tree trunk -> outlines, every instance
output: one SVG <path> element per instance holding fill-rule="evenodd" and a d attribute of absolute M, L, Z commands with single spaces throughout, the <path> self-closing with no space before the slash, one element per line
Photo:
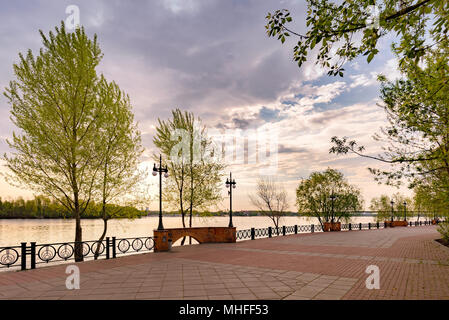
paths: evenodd
<path fill-rule="evenodd" d="M 186 228 L 185 221 L 185 214 L 182 208 L 182 220 L 183 228 Z M 181 246 L 185 244 L 186 237 L 184 236 L 181 242 Z"/>
<path fill-rule="evenodd" d="M 74 250 L 75 262 L 79 262 L 83 261 L 83 253 L 82 234 L 82 230 L 80 220 L 79 206 L 80 205 L 76 204 L 76 214 L 75 212 L 76 220 L 75 241 Z"/>
<path fill-rule="evenodd" d="M 192 221 L 193 203 L 193 192 L 194 188 L 193 167 L 193 154 L 192 149 L 191 153 L 190 176 L 191 174 L 190 189 L 190 206 L 189 211 L 190 209 L 189 216 L 189 226 L 191 229 L 192 225 Z M 192 242 L 192 239 L 189 235 L 189 244 L 193 243 Z"/>
<path fill-rule="evenodd" d="M 189 224 L 190 229 L 192 226 L 192 211 L 190 211 Z M 192 244 L 192 238 L 193 237 L 189 236 L 189 244 Z"/>
<path fill-rule="evenodd" d="M 94 256 L 94 259 L 97 260 L 97 259 L 100 254 L 100 250 L 101 244 L 104 239 L 105 236 L 107 232 L 107 223 L 108 219 L 107 218 L 103 218 L 104 226 L 103 232 L 99 239 L 97 243 L 98 243 Z"/>

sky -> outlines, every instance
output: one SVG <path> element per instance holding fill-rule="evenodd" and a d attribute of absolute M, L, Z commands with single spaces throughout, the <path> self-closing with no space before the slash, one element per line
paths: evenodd
<path fill-rule="evenodd" d="M 385 113 L 379 105 L 379 85 L 375 78 L 381 73 L 392 80 L 400 76 L 395 58 L 390 49 L 392 39 L 383 39 L 379 47 L 381 53 L 368 64 L 363 57 L 347 63 L 344 77 L 330 77 L 315 63 L 313 54 L 300 69 L 292 58 L 292 50 L 298 39 L 290 38 L 283 44 L 267 36 L 264 28 L 266 13 L 283 8 L 289 9 L 293 18 L 291 28 L 299 32 L 305 31 L 305 5 L 303 0 L 177 0 L 129 1 L 119 0 L 73 1 L 28 0 L 8 1 L 2 0 L 0 14 L 0 87 L 2 91 L 14 77 L 12 67 L 20 52 L 24 53 L 30 48 L 35 54 L 41 46 L 40 29 L 46 34 L 68 18 L 66 8 L 70 5 L 78 5 L 80 21 L 89 36 L 97 34 L 100 47 L 104 55 L 98 69 L 109 81 L 114 80 L 130 97 L 145 149 L 142 164 L 152 167 L 150 156 L 158 152 L 152 142 L 158 118 L 168 119 L 173 108 L 192 111 L 212 133 L 219 129 L 230 134 L 238 135 L 245 131 L 268 132 L 277 150 L 277 165 L 261 171 L 261 163 L 230 161 L 225 173 L 231 172 L 237 183 L 233 196 L 233 210 L 254 209 L 249 200 L 261 175 L 271 174 L 288 191 L 290 210 L 295 211 L 295 190 L 301 178 L 307 178 L 311 172 L 333 168 L 342 171 L 349 182 L 360 187 L 367 208 L 372 197 L 399 191 L 409 195 L 411 191 L 376 184 L 367 167 L 383 168 L 380 163 L 353 155 L 338 156 L 329 153 L 331 136 L 346 136 L 365 146 L 367 154 L 376 155 L 381 151 L 380 145 L 371 138 L 386 122 Z M 10 108 L 3 94 L 0 98 L 0 154 L 11 152 L 6 142 L 15 129 L 9 117 Z M 1 198 L 32 197 L 32 192 L 11 186 L 1 177 L 0 182 L 0 194 Z M 225 210 L 229 209 L 229 199 L 223 182 L 223 201 L 216 209 Z M 158 181 L 154 181 L 151 191 L 156 198 Z M 157 201 L 153 201 L 148 207 L 157 209 Z M 6 171 L 3 161 L 0 172 Z"/>

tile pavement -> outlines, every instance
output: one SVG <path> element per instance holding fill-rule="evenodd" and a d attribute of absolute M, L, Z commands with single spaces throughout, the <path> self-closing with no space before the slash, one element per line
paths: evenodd
<path fill-rule="evenodd" d="M 313 299 L 449 299 L 449 249 L 435 242 L 438 234 L 433 226 L 327 233 L 303 234 L 241 242 L 234 244 L 207 244 L 173 248 L 172 253 L 152 253 L 123 257 L 111 260 L 89 261 L 77 264 L 81 271 L 80 290 L 67 290 L 65 286 L 65 265 L 58 265 L 21 272 L 0 272 L 0 299 L 97 299 L 101 300 L 118 299 L 144 299 L 209 300 L 232 299 L 236 300 L 273 299 L 298 300 Z M 366 267 L 372 264 L 380 267 L 381 286 L 379 290 L 368 290 L 365 285 Z"/>

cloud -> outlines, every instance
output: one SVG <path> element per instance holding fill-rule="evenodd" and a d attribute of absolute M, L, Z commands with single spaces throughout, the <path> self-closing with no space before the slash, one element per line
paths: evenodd
<path fill-rule="evenodd" d="M 209 128 L 237 129 L 275 128 L 279 137 L 279 176 L 289 190 L 294 190 L 299 176 L 307 176 L 312 170 L 322 170 L 329 166 L 338 166 L 365 188 L 364 194 L 368 196 L 379 191 L 366 172 L 366 163 L 362 161 L 338 158 L 328 154 L 331 135 L 350 136 L 365 144 L 370 151 L 377 152 L 378 148 L 369 137 L 386 121 L 382 109 L 375 107 L 375 74 L 384 71 L 387 75 L 397 77 L 395 60 L 378 55 L 373 63 L 367 65 L 365 60 L 357 61 L 353 71 L 349 66 L 344 78 L 327 78 L 323 69 L 315 64 L 312 56 L 300 70 L 292 59 L 292 50 L 296 40 L 293 36 L 283 45 L 275 39 L 267 37 L 264 26 L 266 13 L 279 8 L 279 3 L 268 0 L 222 1 L 179 0 L 134 1 L 131 6 L 125 1 L 98 0 L 94 2 L 80 2 L 80 18 L 89 36 L 98 35 L 98 42 L 105 56 L 98 68 L 109 80 L 115 80 L 130 96 L 146 150 L 144 161 L 157 151 L 152 142 L 158 118 L 167 119 L 173 107 L 195 112 Z M 72 1 L 51 2 L 43 0 L 30 2 L 5 2 L 0 13 L 0 35 L 2 42 L 0 53 L 0 87 L 4 88 L 13 77 L 12 65 L 17 59 L 17 54 L 31 48 L 35 53 L 42 45 L 38 30 L 42 29 L 46 34 L 66 18 L 65 9 Z M 258 176 L 258 165 L 228 167 L 239 176 L 242 195 L 253 188 Z M 283 2 L 281 6 L 291 9 L 294 20 L 291 27 L 300 32 L 304 31 L 305 1 L 292 0 Z M 9 118 L 9 107 L 4 96 L 0 96 L 0 136 L 11 137 L 14 127 Z M 250 206 L 246 198 L 236 193 L 236 209 L 244 209 Z M 0 193 L 14 195 L 18 192 L 3 183 L 0 187 Z M 8 151 L 5 143 L 0 143 L 1 153 Z"/>
<path fill-rule="evenodd" d="M 280 154 L 285 153 L 291 154 L 294 153 L 305 153 L 309 152 L 309 149 L 302 147 L 288 147 L 283 144 L 280 144 L 278 148 L 278 151 Z"/>

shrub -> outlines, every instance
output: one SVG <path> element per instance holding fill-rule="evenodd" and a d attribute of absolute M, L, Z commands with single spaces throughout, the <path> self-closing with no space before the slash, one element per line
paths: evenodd
<path fill-rule="evenodd" d="M 438 229 L 437 230 L 442 236 L 443 240 L 447 243 L 449 243 L 449 221 L 448 223 L 447 221 L 440 224 Z"/>

